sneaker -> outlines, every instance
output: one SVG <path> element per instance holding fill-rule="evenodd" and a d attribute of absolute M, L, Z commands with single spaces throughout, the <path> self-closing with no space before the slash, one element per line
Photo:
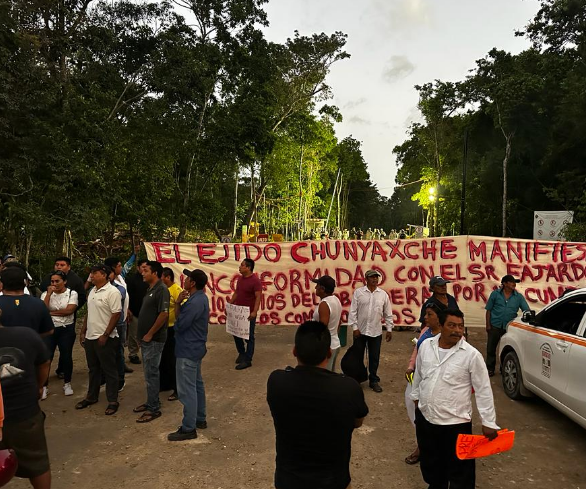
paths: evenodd
<path fill-rule="evenodd" d="M 236 365 L 235 369 L 238 370 L 242 370 L 248 368 L 252 366 L 252 363 L 249 361 L 244 361 Z"/>
<path fill-rule="evenodd" d="M 135 364 L 141 364 L 141 362 L 140 358 L 136 355 L 132 355 L 128 357 L 130 358 L 129 359 L 130 363 Z"/>
<path fill-rule="evenodd" d="M 235 363 L 238 364 L 242 363 L 246 361 L 246 355 L 242 353 L 240 353 L 237 358 L 236 357 Z"/>
<path fill-rule="evenodd" d="M 44 386 L 42 392 L 41 400 L 43 400 L 47 399 L 48 395 L 48 387 Z"/>
<path fill-rule="evenodd" d="M 196 430 L 190 431 L 192 432 L 187 432 L 183 431 L 182 427 L 179 427 L 177 431 L 170 433 L 167 437 L 168 441 L 183 441 L 187 440 L 196 439 L 197 438 L 197 434 Z"/>
<path fill-rule="evenodd" d="M 63 388 L 65 397 L 66 396 L 70 396 L 74 394 L 74 392 L 72 388 L 70 383 L 64 383 Z"/>
<path fill-rule="evenodd" d="M 377 393 L 381 393 L 383 390 L 379 383 L 377 382 L 373 382 L 375 383 L 370 383 L 369 386 L 373 391 Z"/>
<path fill-rule="evenodd" d="M 196 424 L 196 428 L 199 429 L 206 429 L 207 427 L 207 421 L 197 421 Z"/>
<path fill-rule="evenodd" d="M 118 392 L 122 392 L 124 390 L 125 386 L 125 381 L 120 381 L 119 383 L 119 387 Z"/>

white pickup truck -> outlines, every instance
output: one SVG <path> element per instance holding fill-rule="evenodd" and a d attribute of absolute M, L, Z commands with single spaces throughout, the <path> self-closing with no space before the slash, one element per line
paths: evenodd
<path fill-rule="evenodd" d="M 528 311 L 508 324 L 507 331 L 500 341 L 499 352 L 502 380 L 505 392 L 510 398 L 518 400 L 532 393 L 542 398 L 586 429 L 586 288 L 571 291 L 549 304 L 536 315 L 532 311 Z"/>

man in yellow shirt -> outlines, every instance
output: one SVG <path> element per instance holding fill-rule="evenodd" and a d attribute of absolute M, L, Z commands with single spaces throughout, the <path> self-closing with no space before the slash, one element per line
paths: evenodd
<path fill-rule="evenodd" d="M 164 267 L 162 274 L 162 280 L 169 290 L 170 298 L 170 305 L 168 325 L 167 337 L 162 354 L 160 365 L 160 392 L 173 390 L 168 399 L 168 401 L 178 400 L 177 393 L 175 367 L 176 362 L 175 355 L 175 347 L 174 326 L 176 318 L 175 315 L 175 305 L 179 295 L 184 290 L 174 282 L 174 271 L 168 267 Z"/>

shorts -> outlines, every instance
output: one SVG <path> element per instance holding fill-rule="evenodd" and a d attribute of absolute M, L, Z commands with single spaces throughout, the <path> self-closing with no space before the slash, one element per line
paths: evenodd
<path fill-rule="evenodd" d="M 26 420 L 14 423 L 4 423 L 2 430 L 2 439 L 0 442 L 0 449 L 12 448 L 15 452 L 18 460 L 18 468 L 16 472 L 16 476 L 22 478 L 31 478 L 39 476 L 50 470 L 50 465 L 44 427 L 45 414 L 40 410 L 36 415 Z"/>

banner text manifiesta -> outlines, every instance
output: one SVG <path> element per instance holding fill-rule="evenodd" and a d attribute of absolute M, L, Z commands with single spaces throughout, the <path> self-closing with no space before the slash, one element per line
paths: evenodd
<path fill-rule="evenodd" d="M 380 287 L 390 295 L 395 325 L 417 325 L 422 303 L 430 296 L 428 285 L 431 276 L 440 275 L 452 282 L 448 287 L 465 314 L 466 326 L 484 327 L 484 306 L 492 290 L 499 285 L 502 275 L 511 274 L 522 280 L 517 289 L 523 293 L 531 307 L 538 310 L 562 294 L 566 288 L 586 287 L 586 243 L 552 242 L 471 236 L 411 240 L 351 241 L 339 240 L 272 243 L 145 243 L 148 257 L 172 268 L 179 283 L 183 284 L 183 269 L 202 268 L 209 276 L 207 291 L 210 298 L 211 322 L 224 324 L 226 298 L 233 293 L 239 276 L 238 265 L 244 257 L 255 260 L 255 270 L 263 284 L 263 298 L 257 322 L 261 324 L 298 324 L 311 318 L 319 300 L 315 295 L 312 279 L 330 274 L 337 282 L 336 293 L 344 308 L 342 320 L 346 321 L 353 291 L 365 284 L 364 273 L 372 267 L 381 273 Z"/>

